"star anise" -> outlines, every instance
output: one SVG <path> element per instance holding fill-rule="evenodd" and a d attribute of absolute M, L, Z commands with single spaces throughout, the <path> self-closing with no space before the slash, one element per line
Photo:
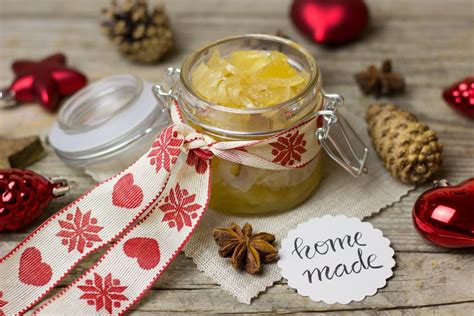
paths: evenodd
<path fill-rule="evenodd" d="M 384 60 L 379 71 L 375 65 L 371 65 L 364 71 L 360 72 L 355 75 L 355 78 L 360 88 L 364 94 L 369 94 L 374 93 L 376 97 L 393 95 L 405 90 L 405 82 L 400 73 L 392 72 L 392 65 L 390 60 Z"/>
<path fill-rule="evenodd" d="M 222 257 L 230 257 L 231 264 L 237 269 L 245 269 L 246 272 L 254 274 L 262 271 L 262 263 L 269 263 L 277 260 L 278 250 L 273 244 L 275 240 L 275 236 L 271 234 L 263 232 L 252 234 L 252 226 L 247 223 L 242 228 L 233 222 L 229 227 L 218 228 L 214 228 L 213 236 L 219 248 L 219 255 Z"/>

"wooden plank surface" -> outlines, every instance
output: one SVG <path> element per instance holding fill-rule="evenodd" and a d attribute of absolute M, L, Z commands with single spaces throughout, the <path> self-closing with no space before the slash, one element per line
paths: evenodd
<path fill-rule="evenodd" d="M 371 63 L 377 63 L 388 57 L 392 58 L 395 68 L 406 76 L 408 88 L 404 95 L 390 99 L 410 110 L 436 130 L 445 148 L 443 171 L 438 175 L 456 182 L 474 176 L 474 122 L 454 112 L 444 104 L 440 96 L 442 89 L 454 81 L 474 73 L 474 0 L 443 0 L 379 0 L 367 1 L 371 11 L 371 25 L 363 39 L 339 49 L 328 49 L 313 44 L 299 35 L 288 20 L 289 0 L 251 0 L 233 1 L 211 0 L 185 0 L 165 1 L 177 38 L 177 51 L 162 63 L 154 66 L 133 65 L 122 59 L 101 33 L 98 24 L 100 8 L 107 5 L 108 1 L 85 0 L 77 1 L 47 0 L 0 0 L 0 86 L 6 86 L 12 79 L 10 64 L 16 58 L 40 58 L 56 51 L 65 51 L 71 64 L 85 72 L 91 81 L 116 73 L 131 73 L 154 82 L 161 82 L 167 66 L 179 66 L 185 55 L 209 41 L 230 35 L 254 32 L 274 33 L 279 29 L 303 43 L 314 53 L 322 69 L 326 90 L 344 95 L 347 106 L 357 115 L 362 115 L 372 98 L 361 95 L 353 81 L 353 74 Z M 141 303 L 134 307 L 134 314 L 239 313 L 292 313 L 318 312 L 342 315 L 353 311 L 355 315 L 376 314 L 469 315 L 474 309 L 474 252 L 470 250 L 447 250 L 433 246 L 423 241 L 411 226 L 411 208 L 417 196 L 427 188 L 428 184 L 420 187 L 399 202 L 368 219 L 390 239 L 396 252 L 397 266 L 386 287 L 364 301 L 347 305 L 329 305 L 313 302 L 296 294 L 283 280 L 253 301 L 251 305 L 240 304 L 234 298 L 197 270 L 191 259 L 180 255 Z M 46 135 L 54 116 L 45 112 L 37 105 L 29 104 L 12 110 L 0 112 L 0 135 L 13 137 L 34 134 Z M 93 181 L 81 172 L 67 167 L 51 152 L 48 156 L 30 168 L 46 175 L 64 175 L 79 184 L 69 196 L 53 202 L 39 223 L 93 185 Z M 25 236 L 26 232 L 0 235 L 0 255 L 4 254 Z M 79 266 L 60 286 L 64 286 L 92 263 L 94 256 Z"/>

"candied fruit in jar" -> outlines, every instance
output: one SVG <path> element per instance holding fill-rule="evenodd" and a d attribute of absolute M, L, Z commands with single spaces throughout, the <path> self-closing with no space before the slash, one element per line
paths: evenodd
<path fill-rule="evenodd" d="M 218 50 L 214 49 L 207 63 L 202 62 L 192 72 L 192 85 L 196 92 L 204 99 L 213 103 L 229 107 L 245 109 L 262 108 L 269 107 L 286 101 L 296 96 L 302 91 L 309 81 L 309 74 L 298 70 L 290 64 L 286 55 L 277 51 L 262 51 L 256 50 L 234 51 L 227 58 L 222 58 Z"/>

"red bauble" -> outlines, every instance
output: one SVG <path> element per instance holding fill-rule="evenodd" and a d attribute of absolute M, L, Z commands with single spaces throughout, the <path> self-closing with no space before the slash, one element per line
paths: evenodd
<path fill-rule="evenodd" d="M 454 186 L 449 185 L 446 181 L 439 181 L 434 188 L 423 193 L 417 200 L 413 209 L 413 222 L 415 227 L 422 237 L 439 246 L 450 248 L 474 247 L 474 177 L 458 185 Z"/>
<path fill-rule="evenodd" d="M 443 92 L 443 97 L 446 102 L 453 108 L 463 113 L 473 119 L 474 119 L 474 77 L 468 77 L 463 80 L 458 82 L 457 82 Z"/>
<path fill-rule="evenodd" d="M 7 231 L 14 231 L 19 230 L 39 217 L 47 206 L 55 196 L 61 195 L 68 191 L 67 183 L 61 178 L 56 178 L 53 182 L 30 170 L 12 169 L 0 169 L 0 232 Z"/>
<path fill-rule="evenodd" d="M 369 16 L 368 8 L 363 0 L 294 0 L 291 9 L 291 18 L 295 25 L 301 32 L 313 40 L 318 43 L 330 45 L 339 45 L 356 39 L 368 24 Z"/>
<path fill-rule="evenodd" d="M 61 97 L 67 95 L 74 93 L 86 85 L 87 81 L 86 77 L 82 73 L 66 67 L 66 57 L 62 54 L 54 54 L 38 62 L 26 60 L 20 60 L 13 63 L 12 68 L 16 76 L 16 78 L 10 86 L 10 92 L 17 102 L 26 102 L 39 101 L 47 110 L 54 111 L 57 107 Z"/>

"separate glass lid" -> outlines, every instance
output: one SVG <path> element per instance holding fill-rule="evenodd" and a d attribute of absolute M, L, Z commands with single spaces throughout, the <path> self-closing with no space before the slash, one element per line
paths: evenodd
<path fill-rule="evenodd" d="M 71 163 L 82 163 L 114 153 L 139 139 L 151 134 L 156 134 L 170 122 L 164 104 L 158 104 L 152 92 L 152 84 L 129 74 L 112 76 L 96 82 L 79 91 L 64 104 L 58 115 L 58 120 L 53 126 L 49 134 L 49 141 L 60 157 Z"/>

